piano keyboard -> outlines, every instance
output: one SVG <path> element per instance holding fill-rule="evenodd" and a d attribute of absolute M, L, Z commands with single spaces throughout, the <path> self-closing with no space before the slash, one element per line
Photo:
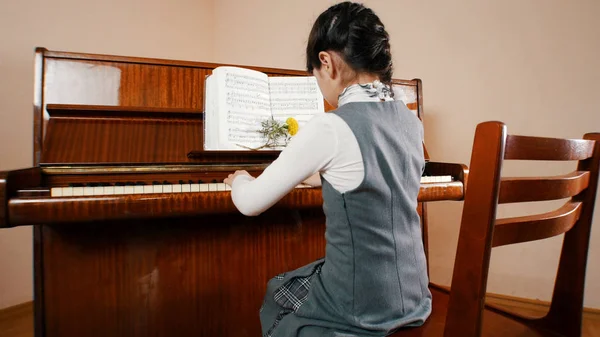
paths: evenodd
<path fill-rule="evenodd" d="M 51 197 L 81 196 L 118 195 L 141 194 L 185 193 L 192 192 L 201 192 L 230 191 L 231 187 L 227 184 L 214 182 L 210 183 L 188 181 L 188 182 L 181 181 L 177 184 L 172 184 L 166 181 L 162 183 L 154 182 L 153 184 L 137 183 L 94 184 L 73 184 L 67 187 L 51 187 Z M 452 182 L 452 176 L 423 176 L 420 183 L 435 183 Z M 310 186 L 301 184 L 296 188 L 305 188 Z"/>

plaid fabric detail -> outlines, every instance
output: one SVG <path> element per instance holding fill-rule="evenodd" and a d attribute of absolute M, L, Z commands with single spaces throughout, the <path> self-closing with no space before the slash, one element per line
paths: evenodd
<path fill-rule="evenodd" d="M 291 309 L 295 311 L 303 304 L 306 299 L 308 295 L 308 291 L 310 288 L 310 276 L 308 277 L 304 277 L 294 278 L 277 290 L 274 295 L 275 302 L 281 306 L 281 307 Z"/>
<path fill-rule="evenodd" d="M 320 273 L 322 264 L 317 264 L 310 275 L 303 277 L 293 277 L 276 291 L 274 294 L 274 299 L 276 303 L 282 307 L 282 309 L 278 314 L 272 326 L 264 335 L 264 337 L 271 337 L 273 332 L 285 315 L 297 311 L 306 300 L 308 296 L 308 292 L 310 288 L 311 283 L 310 283 L 313 276 Z"/>

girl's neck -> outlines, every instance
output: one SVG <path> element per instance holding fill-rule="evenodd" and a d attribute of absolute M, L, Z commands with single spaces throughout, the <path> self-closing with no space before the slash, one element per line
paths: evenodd
<path fill-rule="evenodd" d="M 355 84 L 360 84 L 371 83 L 379 79 L 380 78 L 376 75 L 367 73 L 358 73 L 350 80 L 342 87 L 346 88 L 351 86 Z"/>

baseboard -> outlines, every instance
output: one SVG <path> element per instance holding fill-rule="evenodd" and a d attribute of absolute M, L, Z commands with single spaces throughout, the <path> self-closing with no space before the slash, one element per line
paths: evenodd
<path fill-rule="evenodd" d="M 33 305 L 33 301 L 29 301 L 13 306 L 2 309 L 0 309 L 0 321 L 12 320 L 14 318 L 32 314 L 34 306 Z"/>
<path fill-rule="evenodd" d="M 544 314 L 549 310 L 550 302 L 525 298 L 524 298 L 492 293 L 488 293 L 486 296 L 486 303 L 488 303 L 518 310 L 524 310 L 535 313 Z M 600 309 L 583 307 L 583 312 L 584 316 L 596 320 L 600 320 Z"/>
<path fill-rule="evenodd" d="M 513 309 L 518 312 L 525 312 L 542 315 L 549 311 L 550 302 L 525 298 L 493 293 L 486 293 L 486 302 L 493 305 L 505 307 L 507 309 Z M 586 319 L 587 318 L 600 321 L 600 309 L 583 307 L 583 314 Z M 434 284 L 438 287 L 449 291 L 450 287 L 444 285 Z"/>

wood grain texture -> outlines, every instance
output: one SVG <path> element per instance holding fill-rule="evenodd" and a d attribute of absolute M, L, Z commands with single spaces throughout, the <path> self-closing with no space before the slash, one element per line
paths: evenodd
<path fill-rule="evenodd" d="M 554 161 L 577 160 L 585 160 L 593 155 L 594 147 L 594 142 L 586 139 L 563 139 L 544 137 L 537 137 L 517 135 L 507 135 L 505 146 L 506 146 L 504 159 L 509 160 L 543 160 Z"/>
<path fill-rule="evenodd" d="M 24 188 L 40 186 L 42 185 L 41 176 L 41 170 L 38 168 L 30 168 L 26 169 L 0 172 L 0 228 L 11 226 L 11 220 L 9 217 L 9 213 L 8 200 L 16 196 L 18 188 Z"/>
<path fill-rule="evenodd" d="M 147 163 L 159 164 L 164 163 L 187 163 L 196 161 L 187 156 L 190 151 L 203 148 L 203 129 L 202 114 L 192 110 L 186 111 L 171 109 L 171 111 L 152 109 L 136 111 L 128 110 L 89 109 L 83 106 L 79 111 L 72 108 L 63 110 L 54 108 L 50 111 L 50 118 L 47 123 L 42 164 L 47 165 L 120 163 L 118 164 Z"/>
<path fill-rule="evenodd" d="M 577 195 L 587 187 L 589 183 L 589 172 L 585 171 L 583 172 L 575 171 L 565 175 L 550 177 L 520 177 L 502 178 L 501 181 L 498 204 L 509 203 L 535 201 L 541 201 L 561 199 L 571 197 Z"/>
<path fill-rule="evenodd" d="M 44 288 L 46 320 L 46 336 L 189 336 L 260 336 L 258 315 L 268 280 L 275 275 L 298 267 L 324 256 L 324 219 L 320 212 L 289 211 L 271 212 L 251 219 L 238 214 L 213 216 L 191 219 L 173 219 L 166 224 L 162 221 L 130 221 L 126 223 L 102 222 L 85 226 L 67 227 L 43 226 L 45 269 L 46 274 Z"/>
<path fill-rule="evenodd" d="M 578 162 L 577 171 L 590 171 L 590 179 L 588 188 L 572 199 L 583 202 L 580 218 L 572 230 L 565 233 L 552 299 L 550 311 L 543 320 L 543 324 L 566 336 L 576 336 L 581 334 L 581 324 L 585 285 L 585 279 L 589 247 L 589 243 L 598 184 L 600 165 L 600 133 L 592 133 L 584 135 L 583 139 L 595 141 L 592 157 Z"/>
<path fill-rule="evenodd" d="M 580 217 L 582 202 L 567 202 L 564 206 L 554 211 L 541 214 L 510 218 L 497 219 L 495 223 L 494 233 L 492 246 L 495 247 L 505 245 L 544 239 L 563 234 L 571 229 Z"/>
<path fill-rule="evenodd" d="M 506 126 L 498 123 L 489 123 L 478 124 L 474 139 L 471 160 L 469 167 L 469 188 L 465 196 L 465 206 L 463 210 L 455 263 L 452 280 L 452 288 L 444 336 L 449 337 L 457 336 L 468 337 L 480 336 L 483 322 L 483 308 L 491 250 L 492 228 L 495 220 L 500 178 L 506 133 Z"/>

